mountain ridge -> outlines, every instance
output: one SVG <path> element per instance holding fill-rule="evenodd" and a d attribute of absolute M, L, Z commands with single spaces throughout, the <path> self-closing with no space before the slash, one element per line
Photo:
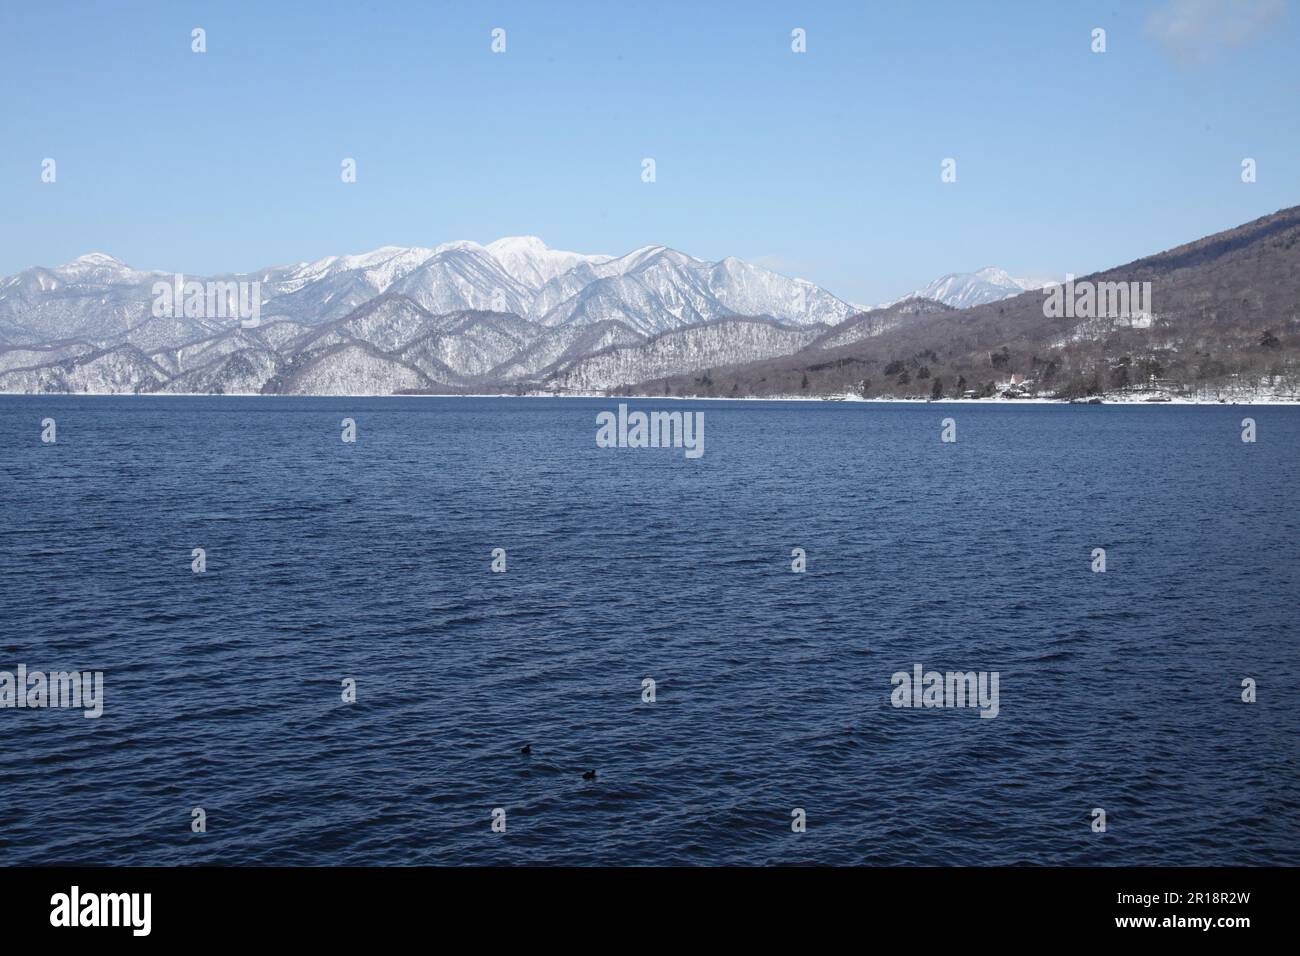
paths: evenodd
<path fill-rule="evenodd" d="M 806 280 L 792 279 L 730 256 L 712 263 L 660 245 L 645 245 L 620 257 L 551 250 L 537 237 L 508 237 L 486 245 L 462 240 L 427 249 L 394 246 L 260 270 L 268 291 L 259 322 L 244 328 L 237 319 L 152 313 L 152 284 L 174 281 L 171 274 L 138 270 L 104 252 L 88 253 L 56 268 L 36 267 L 0 280 L 0 392 L 175 392 L 329 394 L 508 392 L 702 395 L 834 395 L 924 397 L 996 394 L 1013 375 L 1068 398 L 1160 380 L 1187 390 L 1230 379 L 1292 381 L 1300 347 L 1300 206 L 1076 280 L 1152 282 L 1154 307 L 1142 320 L 1049 315 L 1041 288 L 966 306 L 973 281 L 1001 289 L 1030 283 L 992 267 L 942 277 L 926 288 L 950 302 L 914 295 L 875 309 L 857 310 Z"/>
<path fill-rule="evenodd" d="M 745 394 L 755 396 L 833 395 L 878 398 L 991 397 L 1020 377 L 1062 399 L 1150 390 L 1154 395 L 1241 396 L 1268 394 L 1300 397 L 1300 207 L 1289 207 L 1233 228 L 1076 279 L 1076 286 L 1150 282 L 1153 313 L 1137 324 L 1128 316 L 1050 316 L 1044 302 L 1049 290 L 1027 291 L 1013 297 L 960 310 L 924 310 L 911 322 L 890 324 L 878 334 L 824 348 L 812 346 L 789 356 L 708 370 L 705 376 L 682 375 L 664 383 L 648 380 L 625 391 L 629 394 L 652 394 L 663 385 L 675 395 Z"/>
<path fill-rule="evenodd" d="M 361 254 L 334 256 L 247 272 L 184 277 L 198 283 L 241 282 L 260 284 L 262 321 L 287 320 L 316 324 L 340 318 L 384 292 L 400 292 L 433 314 L 474 309 L 513 313 L 544 325 L 597 322 L 618 317 L 649 333 L 732 315 L 768 313 L 793 324 L 815 324 L 852 315 L 853 307 L 809 281 L 784 276 L 731 257 L 713 263 L 661 245 L 645 245 L 624 255 L 587 254 L 549 248 L 536 236 L 505 237 L 485 245 L 462 239 L 430 248 L 386 246 Z M 128 334 L 154 316 L 153 284 L 171 280 L 174 273 L 137 269 L 105 253 L 94 252 L 54 267 L 36 266 L 0 280 L 0 345 L 19 346 L 81 339 L 103 343 Z M 178 345 L 191 330 L 178 329 L 172 343 Z M 200 326 L 191 338 L 210 330 Z"/>

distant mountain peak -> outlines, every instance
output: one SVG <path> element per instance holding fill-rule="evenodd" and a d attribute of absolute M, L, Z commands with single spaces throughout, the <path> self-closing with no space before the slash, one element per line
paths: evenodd
<path fill-rule="evenodd" d="M 495 254 L 499 253 L 522 252 L 542 253 L 551 251 L 544 241 L 538 237 L 533 235 L 503 237 L 487 244 L 485 248 Z"/>
<path fill-rule="evenodd" d="M 973 272 L 958 272 L 946 274 L 913 293 L 912 297 L 921 297 L 933 299 L 951 307 L 962 309 L 997 301 L 1029 291 L 1040 289 L 1050 280 L 1016 277 L 998 266 L 985 266 Z"/>
<path fill-rule="evenodd" d="M 62 270 L 66 270 L 82 268 L 110 268 L 129 269 L 130 267 L 120 260 L 108 254 L 100 252 L 91 252 L 80 256 L 58 267 Z"/>
<path fill-rule="evenodd" d="M 511 278 L 529 288 L 539 289 L 548 282 L 584 263 L 592 265 L 603 263 L 615 258 L 607 255 L 588 254 L 550 248 L 537 236 L 525 235 L 500 238 L 482 247 L 505 271 Z"/>

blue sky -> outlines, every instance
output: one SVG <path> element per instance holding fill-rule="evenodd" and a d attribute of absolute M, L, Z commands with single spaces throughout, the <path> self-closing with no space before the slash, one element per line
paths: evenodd
<path fill-rule="evenodd" d="M 0 6 L 0 275 L 101 250 L 135 265 L 203 275 L 378 248 L 535 233 L 553 247 L 614 254 L 659 242 L 708 259 L 734 255 L 813 280 L 852 302 L 870 304 L 908 292 L 942 273 L 996 264 L 1016 274 L 1078 274 L 1124 262 L 1300 202 L 1300 12 L 1283 0 L 1115 0 L 1111 2 L 630 2 L 424 3 L 43 2 Z M 1241 183 L 1242 157 L 1258 161 L 1258 182 Z M 342 158 L 357 159 L 357 183 L 340 182 Z M 1107 53 L 1090 52 L 1092 28 L 1107 30 Z M 957 183 L 940 182 L 940 162 L 957 159 Z M 807 30 L 807 53 L 791 52 L 791 29 Z M 190 52 L 195 26 L 207 30 L 207 53 Z M 489 50 L 493 27 L 506 29 L 506 53 Z M 57 161 L 57 182 L 40 182 L 44 158 Z M 657 182 L 640 180 L 644 157 L 655 158 Z"/>

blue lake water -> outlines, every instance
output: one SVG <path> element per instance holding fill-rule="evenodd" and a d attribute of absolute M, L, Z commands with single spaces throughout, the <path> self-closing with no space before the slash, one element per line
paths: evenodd
<path fill-rule="evenodd" d="M 396 398 L 364 399 L 0 396 L 0 670 L 103 670 L 104 716 L 63 709 L 0 709 L 0 860 L 5 863 L 228 864 L 1252 864 L 1300 862 L 1300 655 L 1298 651 L 1300 408 L 631 402 L 633 408 L 704 411 L 706 453 L 596 448 L 594 416 L 617 400 Z M 893 708 L 891 674 L 932 669 L 998 671 L 1000 710 Z M 940 419 L 957 419 L 957 443 L 940 442 Z M 1258 442 L 1239 440 L 1244 416 L 1257 420 Z M 807 572 L 791 573 L 793 547 L 807 549 Z M 356 444 L 339 440 L 343 417 L 356 419 Z M 40 442 L 45 417 L 57 420 L 57 444 Z M 206 549 L 207 572 L 191 572 L 191 549 Z M 791 832 L 792 808 L 806 810 L 807 832 Z M 190 832 L 194 807 L 206 811 L 207 833 Z M 507 572 L 489 570 L 496 547 L 507 549 Z M 1089 570 L 1096 547 L 1107 549 L 1106 573 Z M 1257 701 L 1242 703 L 1244 677 L 1257 680 Z M 357 702 L 342 702 L 341 681 L 356 680 Z M 1093 808 L 1106 810 L 1107 832 L 1092 832 Z M 644 678 L 656 680 L 656 702 L 641 701 Z M 506 833 L 490 828 L 496 807 L 506 810 Z"/>

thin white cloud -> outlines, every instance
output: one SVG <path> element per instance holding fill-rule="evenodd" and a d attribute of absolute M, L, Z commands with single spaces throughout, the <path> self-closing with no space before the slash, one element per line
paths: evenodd
<path fill-rule="evenodd" d="M 1227 49 L 1240 48 L 1263 34 L 1286 14 L 1287 0 L 1169 0 L 1149 15 L 1146 25 L 1147 32 L 1156 38 L 1169 54 L 1182 64 L 1194 65 L 1211 61 Z"/>

